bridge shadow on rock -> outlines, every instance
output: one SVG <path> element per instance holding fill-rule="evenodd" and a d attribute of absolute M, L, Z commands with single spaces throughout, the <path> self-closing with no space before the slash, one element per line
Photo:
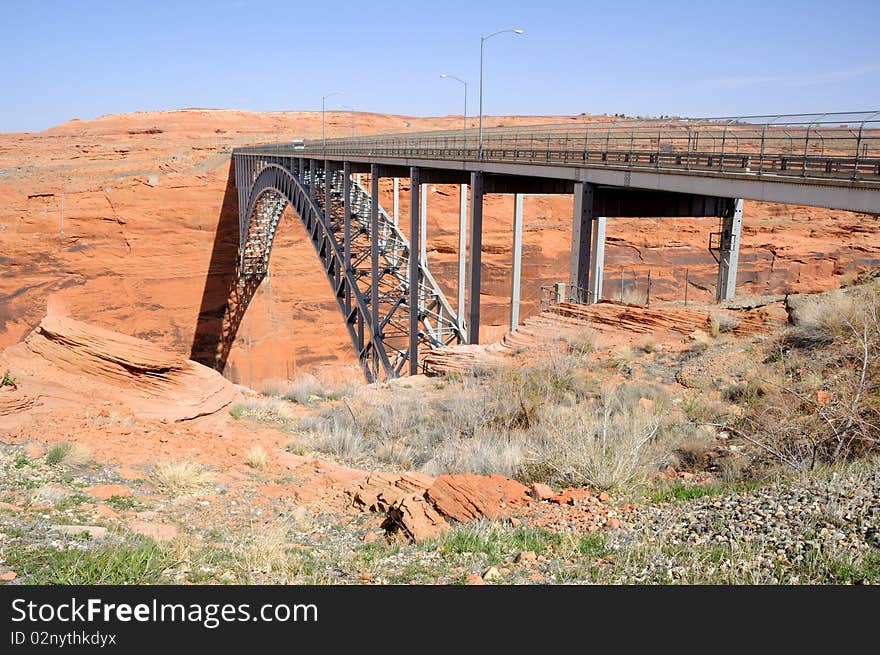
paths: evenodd
<path fill-rule="evenodd" d="M 197 323 L 192 342 L 190 359 L 223 372 L 238 330 L 245 313 L 264 276 L 252 275 L 239 279 L 240 246 L 239 241 L 238 201 L 235 184 L 233 163 L 230 163 L 226 186 L 215 235 L 210 262 L 206 277 Z"/>

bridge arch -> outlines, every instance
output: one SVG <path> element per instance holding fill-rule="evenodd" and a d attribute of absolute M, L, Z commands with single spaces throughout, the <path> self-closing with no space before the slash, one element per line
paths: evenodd
<path fill-rule="evenodd" d="M 371 212 L 373 199 L 358 184 L 344 183 L 342 171 L 334 171 L 329 181 L 324 179 L 324 173 L 313 168 L 301 177 L 292 159 L 283 160 L 261 159 L 237 162 L 236 173 L 240 207 L 239 285 L 246 285 L 265 276 L 278 225 L 287 204 L 298 216 L 317 255 L 333 292 L 367 381 L 398 376 L 410 358 L 408 331 L 410 309 L 408 298 L 409 243 L 380 207 Z M 418 341 L 431 348 L 463 341 L 463 332 L 455 315 L 424 263 L 420 261 L 418 321 L 419 325 Z M 383 259 L 374 279 L 369 266 L 363 266 L 372 255 Z M 351 236 L 348 257 L 342 240 L 347 220 Z M 372 298 L 378 298 L 377 313 L 372 311 Z M 376 216 L 377 230 L 371 230 L 371 216 Z M 371 243 L 370 233 L 378 235 L 377 243 Z M 378 325 L 373 325 L 373 316 L 379 316 Z M 326 211 L 328 201 L 331 211 Z"/>

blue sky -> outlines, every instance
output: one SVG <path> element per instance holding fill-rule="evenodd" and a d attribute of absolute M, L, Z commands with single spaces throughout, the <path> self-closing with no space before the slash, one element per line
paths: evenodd
<path fill-rule="evenodd" d="M 485 43 L 484 112 L 488 114 L 575 114 L 580 112 L 699 116 L 880 109 L 880 4 L 879 0 L 688 2 L 641 0 L 626 2 L 557 0 L 440 2 L 307 2 L 220 0 L 213 2 L 0 0 L 0 131 L 37 131 L 76 117 L 86 119 L 109 113 L 189 107 L 237 108 L 260 111 L 320 109 L 322 95 L 341 89 L 346 95 L 328 99 L 328 109 L 344 104 L 359 110 L 418 115 L 461 113 L 461 85 L 438 77 L 443 71 L 469 81 L 469 115 L 476 114 L 480 36 L 502 28 L 522 27 L 525 35 L 502 34 Z"/>

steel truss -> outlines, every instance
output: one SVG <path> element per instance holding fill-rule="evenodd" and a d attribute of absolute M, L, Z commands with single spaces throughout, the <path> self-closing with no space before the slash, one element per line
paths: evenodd
<path fill-rule="evenodd" d="M 388 214 L 377 204 L 377 241 L 373 244 L 372 207 L 373 199 L 364 187 L 350 179 L 346 186 L 343 170 L 332 170 L 329 188 L 330 211 L 328 216 L 325 172 L 321 166 L 307 165 L 300 159 L 235 153 L 235 171 L 239 197 L 241 254 L 239 283 L 266 275 L 275 234 L 285 207 L 289 205 L 301 220 L 330 283 L 365 375 L 369 382 L 400 375 L 410 358 L 409 261 L 411 250 L 409 242 Z M 420 260 L 418 270 L 418 342 L 420 351 L 465 341 L 464 329 L 424 262 Z M 349 189 L 350 219 L 348 257 L 345 246 L 345 186 Z M 372 326 L 374 287 L 377 291 L 378 323 Z M 377 274 L 374 280 L 372 265 L 374 248 L 378 258 Z"/>

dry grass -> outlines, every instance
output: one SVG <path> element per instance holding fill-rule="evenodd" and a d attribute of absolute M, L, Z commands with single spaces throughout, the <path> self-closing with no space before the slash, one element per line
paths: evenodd
<path fill-rule="evenodd" d="M 880 303 L 877 284 L 872 283 L 802 299 L 790 308 L 795 326 L 778 341 L 769 345 L 767 360 L 772 367 L 771 374 L 759 379 L 760 387 L 751 381 L 739 400 L 743 407 L 743 415 L 729 426 L 756 450 L 754 457 L 757 463 L 782 464 L 798 470 L 810 470 L 821 464 L 831 464 L 876 453 L 880 444 Z"/>
<path fill-rule="evenodd" d="M 702 330 L 696 330 L 689 335 L 692 344 L 690 349 L 695 352 L 700 352 L 709 348 L 712 343 L 712 338 L 709 333 Z"/>
<path fill-rule="evenodd" d="M 85 465 L 92 461 L 92 452 L 86 447 L 73 442 L 62 442 L 49 448 L 45 457 L 46 464 L 53 464 L 62 466 L 66 468 L 77 468 Z"/>
<path fill-rule="evenodd" d="M 269 397 L 278 398 L 306 406 L 313 406 L 322 402 L 336 400 L 353 397 L 361 385 L 359 381 L 361 373 L 353 370 L 352 375 L 339 380 L 328 380 L 310 373 L 302 373 L 292 380 L 287 382 L 274 382 L 263 389 L 262 394 Z"/>
<path fill-rule="evenodd" d="M 195 491 L 212 481 L 212 476 L 202 465 L 189 460 L 162 462 L 157 464 L 154 470 L 153 477 L 160 485 L 173 494 L 181 494 Z"/>
<path fill-rule="evenodd" d="M 245 458 L 245 463 L 252 468 L 260 470 L 266 467 L 267 461 L 267 453 L 261 445 L 257 444 L 250 449 Z"/>
<path fill-rule="evenodd" d="M 626 289 L 625 288 L 622 298 L 622 302 L 630 305 L 647 306 L 647 293 L 645 289 L 631 287 Z"/>
<path fill-rule="evenodd" d="M 234 404 L 229 411 L 235 419 L 246 418 L 259 421 L 279 423 L 286 423 L 294 419 L 291 409 L 285 401 L 273 398 L 248 398 L 242 402 Z"/>
<path fill-rule="evenodd" d="M 654 411 L 646 409 L 637 403 L 627 402 L 619 390 L 611 390 L 593 403 L 571 407 L 547 407 L 542 421 L 536 450 L 529 460 L 533 478 L 536 472 L 545 474 L 541 477 L 560 484 L 579 485 L 590 485 L 601 488 L 627 487 L 639 480 L 648 469 L 656 467 L 661 449 L 666 454 L 667 449 L 658 448 L 658 436 L 660 432 L 660 418 Z"/>
<path fill-rule="evenodd" d="M 625 347 L 616 350 L 612 353 L 608 361 L 609 366 L 613 369 L 624 374 L 629 372 L 635 356 L 634 352 L 630 347 Z"/>
<path fill-rule="evenodd" d="M 309 405 L 325 399 L 331 395 L 331 392 L 327 390 L 323 384 L 314 376 L 310 374 L 302 374 L 290 383 L 282 395 L 284 399 L 304 405 Z"/>
<path fill-rule="evenodd" d="M 714 312 L 710 314 L 708 322 L 708 329 L 709 335 L 713 338 L 718 338 L 721 334 L 733 332 L 740 325 L 740 320 L 736 317 L 723 312 Z"/>

